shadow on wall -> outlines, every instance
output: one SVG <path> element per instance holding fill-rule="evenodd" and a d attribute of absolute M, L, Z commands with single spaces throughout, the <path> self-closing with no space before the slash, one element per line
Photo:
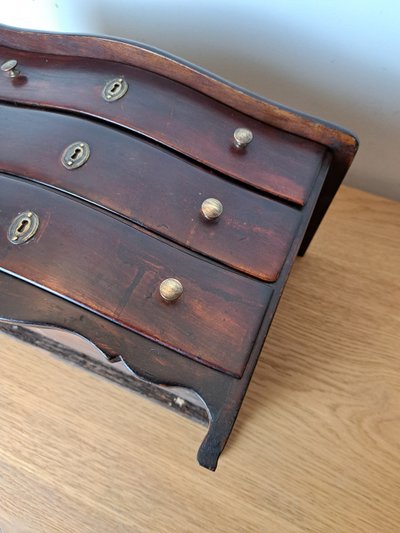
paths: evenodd
<path fill-rule="evenodd" d="M 341 0 L 317 3 L 313 0 L 283 0 L 277 3 L 260 0 L 203 0 L 199 2 L 176 0 L 88 0 L 82 1 L 15 0 L 1 19 L 6 23 L 25 26 L 29 14 L 29 27 L 76 33 L 89 33 L 109 35 L 136 40 L 167 51 L 203 67 L 239 85 L 285 105 L 338 124 L 355 132 L 361 140 L 360 150 L 346 180 L 347 184 L 400 200 L 400 150 L 398 144 L 400 137 L 400 32 L 397 27 L 400 16 L 400 3 L 393 0 L 382 0 L 378 3 Z"/>
<path fill-rule="evenodd" d="M 362 59 L 350 50 L 347 54 L 342 48 L 334 48 L 335 43 L 314 41 L 312 36 L 291 21 L 277 20 L 273 31 L 268 36 L 266 31 L 256 34 L 260 29 L 259 21 L 254 24 L 255 33 L 252 38 L 251 26 L 257 13 L 253 13 L 243 19 L 229 17 L 225 21 L 221 16 L 220 23 L 224 28 L 218 31 L 218 22 L 212 23 L 209 34 L 204 14 L 197 20 L 171 20 L 166 12 L 163 24 L 160 20 L 160 15 L 153 17 L 153 24 L 149 13 L 146 9 L 138 12 L 139 17 L 121 18 L 119 13 L 94 11 L 96 32 L 131 39 L 158 47 L 203 67 L 233 82 L 267 98 L 338 124 L 351 130 L 360 137 L 360 150 L 344 183 L 376 193 L 400 200 L 400 101 L 398 96 L 400 88 L 400 68 L 396 71 L 369 61 L 367 55 Z M 270 20 L 264 24 L 270 30 L 273 25 Z"/>

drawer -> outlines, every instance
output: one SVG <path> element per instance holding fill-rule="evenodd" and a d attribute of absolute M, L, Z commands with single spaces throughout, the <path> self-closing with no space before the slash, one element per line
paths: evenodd
<path fill-rule="evenodd" d="M 20 77 L 12 79 L 0 75 L 0 98 L 13 101 L 40 105 L 85 113 L 124 126 L 151 138 L 203 164 L 251 186 L 303 206 L 314 183 L 326 149 L 322 145 L 269 126 L 188 87 L 165 77 L 139 68 L 108 61 L 35 54 L 0 47 L 0 62 L 15 57 L 21 72 Z M 129 85 L 127 93 L 120 100 L 109 102 L 102 97 L 103 88 L 109 80 L 123 78 Z M 245 149 L 239 150 L 233 146 L 233 131 L 242 127 L 250 129 L 254 137 Z"/>
<path fill-rule="evenodd" d="M 237 377 L 242 375 L 273 290 L 267 284 L 229 270 L 145 233 L 102 211 L 56 192 L 21 180 L 0 175 L 0 270 L 12 274 L 77 304 L 202 363 Z M 7 229 L 18 214 L 30 211 L 36 214 L 40 221 L 37 232 L 27 243 L 13 244 L 7 239 Z M 177 278 L 183 286 L 183 294 L 174 302 L 165 302 L 160 294 L 160 284 L 166 278 Z"/>
<path fill-rule="evenodd" d="M 255 277 L 272 283 L 277 279 L 297 231 L 301 218 L 300 209 L 272 200 L 216 175 L 134 135 L 121 132 L 113 128 L 84 119 L 43 111 L 1 105 L 0 119 L 3 126 L 0 136 L 0 170 L 30 178 L 89 200 L 137 223 L 182 245 Z M 85 141 L 90 147 L 90 157 L 84 165 L 74 170 L 67 170 L 60 161 L 64 148 L 74 141 Z M 223 214 L 211 222 L 201 215 L 201 203 L 209 197 L 219 199 L 223 206 Z"/>

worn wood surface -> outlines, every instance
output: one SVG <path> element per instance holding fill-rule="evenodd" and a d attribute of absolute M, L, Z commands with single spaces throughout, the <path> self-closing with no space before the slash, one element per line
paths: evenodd
<path fill-rule="evenodd" d="M 400 520 L 400 355 L 400 289 L 399 285 L 400 253 L 398 239 L 400 228 L 400 204 L 349 189 L 342 189 L 306 257 L 297 261 L 260 360 L 233 435 L 216 473 L 210 473 L 196 466 L 192 455 L 205 429 L 141 398 L 4 335 L 0 336 L 0 526 L 4 533 L 101 532 L 175 532 L 258 533 L 277 531 L 281 533 L 337 533 L 343 531 L 398 533 Z"/>
<path fill-rule="evenodd" d="M 249 274 L 267 281 L 275 281 L 283 265 L 301 218 L 298 209 L 244 188 L 172 153 L 133 135 L 85 119 L 39 110 L 0 105 L 0 170 L 36 180 L 97 203 L 185 246 Z M 68 170 L 59 162 L 64 149 L 71 143 L 79 140 L 88 142 L 92 154 L 85 165 L 73 171 Z M 201 203 L 208 197 L 218 198 L 224 206 L 223 214 L 217 223 L 206 221 L 200 214 Z"/>
<path fill-rule="evenodd" d="M 0 44 L 5 55 L 13 53 L 35 60 L 31 52 L 42 54 L 37 89 L 39 93 L 47 83 L 42 69 L 55 61 L 63 64 L 63 69 L 56 72 L 62 78 L 64 68 L 68 62 L 73 65 L 80 64 L 83 68 L 82 74 L 86 76 L 88 68 L 93 69 L 98 59 L 102 63 L 101 72 L 107 72 L 106 61 L 118 62 L 118 69 L 134 67 L 138 74 L 143 67 L 153 80 L 159 82 L 163 90 L 171 89 L 175 96 L 179 93 L 183 100 L 191 118 L 194 107 L 200 112 L 199 120 L 203 119 L 203 112 L 215 109 L 202 132 L 216 141 L 216 148 L 203 137 L 201 145 L 203 149 L 208 148 L 207 162 L 219 169 L 224 168 L 227 174 L 246 181 L 255 175 L 261 178 L 253 185 L 264 186 L 287 199 L 304 201 L 307 195 L 304 186 L 293 180 L 293 175 L 281 175 L 277 181 L 277 171 L 298 160 L 297 171 L 304 165 L 300 160 L 306 155 L 305 140 L 312 141 L 329 148 L 333 160 L 298 253 L 304 255 L 358 148 L 358 140 L 351 132 L 317 118 L 309 116 L 253 94 L 191 64 L 158 50 L 136 43 L 101 37 L 78 35 L 61 35 L 11 28 L 0 25 Z M 233 151 L 223 126 L 216 124 L 215 130 L 209 127 L 215 116 L 223 117 L 223 124 L 227 125 L 234 118 L 244 117 L 247 126 L 253 125 L 263 138 L 270 133 L 270 140 L 279 153 L 284 137 L 290 144 L 289 137 L 293 140 L 295 146 L 300 141 L 300 153 L 286 153 L 283 167 L 281 157 L 276 158 L 273 150 L 269 157 L 276 163 L 271 169 L 269 161 L 264 159 L 265 142 L 257 150 L 258 163 L 265 162 L 269 171 L 260 177 L 260 168 L 246 157 L 240 162 L 240 155 Z M 191 156 L 203 162 L 205 150 L 199 152 L 193 143 L 185 138 L 181 127 L 177 138 L 169 120 L 177 108 L 171 107 L 169 115 L 161 105 L 164 126 L 160 128 L 156 120 L 155 127 L 159 134 L 159 139 L 181 152 L 189 146 L 191 150 Z M 0 97 L 13 101 L 17 98 L 15 89 L 24 89 L 29 82 L 28 77 L 23 74 L 0 91 Z M 139 106 L 138 115 L 143 117 L 146 124 L 151 92 L 145 90 L 144 99 L 145 112 Z M 194 130 L 187 117 L 182 117 L 188 133 L 193 133 L 196 140 L 199 124 Z M 107 118 L 107 113 L 98 115 L 97 103 L 93 112 L 95 116 Z M 310 175 L 306 170 L 305 180 L 311 188 Z M 50 100 L 34 101 L 46 105 L 52 105 Z M 315 143 L 311 151 L 318 152 L 322 154 Z M 115 110 L 111 115 L 110 121 L 115 120 Z M 219 157 L 214 163 L 210 160 L 215 156 Z M 222 135 L 215 137 L 215 131 L 219 131 Z M 298 137 L 286 136 L 284 131 Z M 162 76 L 152 78 L 151 73 Z M 181 97 L 176 100 L 180 108 Z M 70 107 L 77 105 L 74 99 Z M 124 119 L 124 111 L 118 114 Z M 65 83 L 71 87 L 69 78 Z M 237 127 L 235 119 L 231 125 Z M 254 141 L 250 146 L 254 152 Z M 154 107 L 159 109 L 159 101 Z M 110 65 L 113 74 L 115 67 Z"/>
<path fill-rule="evenodd" d="M 208 469 L 215 470 L 217 462 L 231 432 L 270 326 L 285 283 L 297 254 L 330 162 L 328 156 L 324 161 L 308 202 L 301 212 L 302 219 L 279 278 L 270 294 L 271 287 L 257 280 L 244 277 L 203 261 L 204 268 L 200 267 L 201 259 L 194 263 L 189 251 L 178 258 L 177 251 L 169 245 L 163 247 L 166 262 L 159 263 L 162 242 L 149 247 L 149 238 L 141 243 L 138 249 L 141 254 L 144 245 L 148 254 L 141 259 L 150 259 L 152 280 L 170 267 L 174 271 L 184 257 L 185 278 L 197 298 L 187 300 L 189 313 L 185 313 L 184 296 L 179 302 L 181 323 L 164 308 L 159 308 L 154 315 L 154 292 L 139 268 L 137 277 L 146 281 L 138 284 L 129 272 L 138 260 L 132 256 L 133 232 L 124 224 L 118 223 L 118 236 L 110 238 L 112 231 L 100 232 L 104 215 L 96 212 L 96 225 L 92 224 L 94 215 L 87 206 L 72 217 L 71 209 L 62 208 L 64 224 L 59 221 L 59 204 L 68 201 L 59 194 L 43 191 L 59 198 L 41 207 L 46 216 L 33 242 L 18 247 L 21 260 L 25 248 L 29 246 L 30 265 L 18 261 L 15 253 L 9 254 L 11 244 L 0 250 L 5 257 L 15 255 L 6 269 L 84 305 L 90 295 L 90 309 L 114 320 L 110 322 L 84 309 L 5 273 L 0 275 L 0 284 L 3 295 L 0 311 L 2 317 L 25 323 L 55 325 L 76 332 L 92 341 L 109 357 L 123 356 L 127 365 L 139 375 L 158 383 L 188 387 L 198 393 L 207 405 L 210 422 L 207 434 L 200 446 L 197 456 L 199 463 Z M 10 204 L 23 211 L 27 200 L 37 199 L 37 192 L 41 187 L 30 184 L 28 197 L 24 193 L 3 198 L 4 210 L 0 213 L 6 228 L 11 215 Z M 57 254 L 51 253 L 51 275 L 41 280 L 50 267 L 38 250 L 44 246 L 40 233 L 44 228 L 50 232 Z M 135 329 L 161 343 L 156 344 L 126 328 L 132 320 L 129 311 L 139 293 L 141 309 L 134 308 Z M 199 360 L 213 368 L 201 365 L 170 350 L 168 346 Z M 84 282 L 81 288 L 88 287 L 90 292 L 76 291 L 76 278 Z M 122 283 L 126 290 L 126 298 L 117 298 Z M 110 317 L 110 295 L 117 304 Z M 49 225 L 49 215 L 57 203 L 57 216 L 52 216 Z M 19 180 L 8 178 L 8 182 L 17 185 Z M 56 241 L 60 235 L 65 236 L 65 248 L 62 240 Z M 27 183 L 20 182 L 19 187 L 28 187 Z M 42 268 L 36 268 L 41 256 Z M 36 307 L 30 306 L 30 301 L 36 301 Z M 76 244 L 68 235 L 75 235 Z M 82 258 L 81 249 L 88 250 Z M 71 260 L 77 268 L 70 269 Z M 198 287 L 198 279 L 202 279 L 202 286 Z M 122 268 L 121 274 L 114 258 Z M 147 309 L 142 318 L 142 307 Z M 126 244 L 122 234 L 129 238 Z M 220 283 L 214 283 L 223 274 Z"/>
<path fill-rule="evenodd" d="M 147 136 L 233 178 L 301 205 L 307 200 L 326 150 L 322 145 L 272 127 L 170 79 L 145 70 L 118 63 L 70 57 L 25 53 L 0 47 L 0 63 L 11 57 L 19 61 L 22 76 L 11 80 L 4 76 L 0 78 L 0 99 L 76 111 L 107 120 Z M 122 77 L 129 83 L 129 90 L 123 98 L 114 102 L 107 102 L 102 97 L 103 87 L 109 80 Z M 233 132 L 241 126 L 252 130 L 254 138 L 245 150 L 238 150 L 233 147 Z"/>
<path fill-rule="evenodd" d="M 35 284 L 110 319 L 114 322 L 213 367 L 237 376 L 242 375 L 273 291 L 267 284 L 251 279 L 190 254 L 89 206 L 32 183 L 0 175 L 0 270 L 29 280 Z M 8 241 L 6 231 L 10 223 L 19 213 L 31 210 L 39 216 L 40 224 L 37 233 L 30 242 L 17 246 Z M 168 303 L 161 298 L 159 291 L 160 283 L 167 278 L 179 278 L 184 288 L 183 294 L 176 302 Z M 2 313 L 6 297 L 2 297 Z M 177 380 L 180 372 L 176 368 Z M 41 312 L 37 309 L 38 320 Z"/>
<path fill-rule="evenodd" d="M 334 161 L 335 171 L 342 169 L 350 164 L 357 146 L 357 141 L 352 133 L 347 130 L 258 96 L 193 64 L 147 45 L 115 38 L 96 36 L 46 33 L 0 25 L 0 44 L 6 56 L 11 50 L 41 53 L 46 59 L 50 55 L 58 55 L 68 57 L 99 59 L 121 63 L 138 67 L 171 79 L 192 88 L 249 116 L 283 130 L 317 142 L 329 147 L 334 153 Z"/>

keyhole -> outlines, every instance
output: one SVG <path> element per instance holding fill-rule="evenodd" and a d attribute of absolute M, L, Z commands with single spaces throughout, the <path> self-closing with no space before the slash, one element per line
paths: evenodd
<path fill-rule="evenodd" d="M 86 163 L 90 156 L 90 149 L 87 143 L 78 141 L 73 143 L 66 147 L 61 157 L 61 162 L 66 169 L 72 170 L 80 167 Z"/>
<path fill-rule="evenodd" d="M 30 226 L 30 220 L 26 219 L 23 219 L 18 226 L 16 230 L 17 234 L 21 235 L 22 234 L 26 232 L 29 228 Z"/>
<path fill-rule="evenodd" d="M 124 96 L 128 90 L 128 83 L 122 78 L 116 78 L 107 82 L 103 88 L 102 92 L 102 96 L 105 101 L 112 102 L 118 100 Z"/>
<path fill-rule="evenodd" d="M 115 82 L 111 88 L 110 91 L 110 93 L 114 94 L 116 92 L 120 89 L 121 85 L 119 82 Z"/>
<path fill-rule="evenodd" d="M 82 152 L 82 149 L 78 147 L 77 147 L 71 155 L 71 160 L 75 161 L 78 157 L 79 158 Z"/>
<path fill-rule="evenodd" d="M 20 214 L 16 217 L 14 219 L 9 226 L 7 236 L 9 241 L 14 244 L 22 244 L 30 240 L 36 233 L 39 226 L 39 218 L 34 212 L 30 211 L 25 212 Z"/>

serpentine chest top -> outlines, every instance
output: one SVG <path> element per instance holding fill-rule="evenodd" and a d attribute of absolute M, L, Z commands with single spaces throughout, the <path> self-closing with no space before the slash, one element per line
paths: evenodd
<path fill-rule="evenodd" d="M 136 374 L 155 383 L 187 387 L 198 393 L 207 405 L 210 421 L 209 430 L 198 452 L 199 463 L 213 471 L 233 425 L 256 364 L 285 283 L 296 256 L 304 254 L 358 147 L 352 133 L 260 98 L 183 61 L 135 43 L 96 37 L 48 34 L 0 27 L 0 111 L 1 127 L 0 164 L 0 316 L 2 320 L 59 327 L 76 332 L 95 343 L 111 361 L 122 358 Z"/>

